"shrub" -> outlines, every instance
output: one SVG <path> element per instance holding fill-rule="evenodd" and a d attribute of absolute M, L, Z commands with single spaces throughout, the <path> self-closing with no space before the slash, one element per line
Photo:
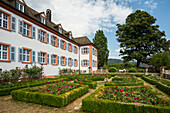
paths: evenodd
<path fill-rule="evenodd" d="M 97 82 L 95 81 L 91 82 L 93 81 L 89 82 L 87 82 L 89 81 L 85 82 L 74 80 L 75 83 L 80 83 L 80 82 L 85 85 L 86 85 L 90 86 L 88 87 L 94 89 L 97 87 Z"/>
<path fill-rule="evenodd" d="M 114 67 L 110 67 L 109 70 L 109 72 L 116 72 L 117 69 Z"/>
<path fill-rule="evenodd" d="M 129 72 L 137 72 L 136 68 L 131 68 L 130 67 Z"/>

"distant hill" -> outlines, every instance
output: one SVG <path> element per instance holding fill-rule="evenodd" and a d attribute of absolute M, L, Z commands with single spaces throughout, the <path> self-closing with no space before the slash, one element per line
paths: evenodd
<path fill-rule="evenodd" d="M 120 59 L 108 59 L 108 63 L 111 64 L 117 64 L 122 63 L 124 62 Z"/>

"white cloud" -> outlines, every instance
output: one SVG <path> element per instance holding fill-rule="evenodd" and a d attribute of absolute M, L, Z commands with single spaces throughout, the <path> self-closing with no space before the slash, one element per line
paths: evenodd
<path fill-rule="evenodd" d="M 147 0 L 147 2 L 146 0 L 144 4 L 151 9 L 151 11 L 156 8 L 157 8 L 157 4 L 158 3 L 154 2 L 154 0 Z"/>
<path fill-rule="evenodd" d="M 115 49 L 114 52 L 113 52 L 109 54 L 109 58 L 121 59 L 122 56 L 119 56 L 120 52 L 119 54 L 120 48 L 117 49 Z"/>
<path fill-rule="evenodd" d="M 115 49 L 114 51 L 119 53 L 120 49 L 119 47 L 119 49 Z"/>
<path fill-rule="evenodd" d="M 64 29 L 70 31 L 70 29 L 73 33 L 73 36 L 78 36 L 89 35 L 93 33 L 97 30 L 102 28 L 103 29 L 107 31 L 105 32 L 110 32 L 112 31 L 108 29 L 115 27 L 115 24 L 120 23 L 120 24 L 124 23 L 126 17 L 131 13 L 133 9 L 131 7 L 127 7 L 126 5 L 119 4 L 118 5 L 117 0 L 33 0 L 25 0 L 28 6 L 32 7 L 34 9 L 40 11 L 38 12 L 44 11 L 49 8 L 52 12 L 52 21 L 55 23 L 61 23 Z M 120 1 L 130 2 L 135 0 L 122 0 Z"/>

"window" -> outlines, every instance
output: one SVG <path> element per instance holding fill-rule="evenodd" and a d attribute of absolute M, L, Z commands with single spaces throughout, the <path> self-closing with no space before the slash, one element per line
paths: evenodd
<path fill-rule="evenodd" d="M 84 48 L 83 51 L 84 54 L 88 54 L 88 48 Z"/>
<path fill-rule="evenodd" d="M 58 43 L 57 42 L 57 37 L 53 36 L 51 36 L 51 45 L 52 45 L 57 47 Z"/>
<path fill-rule="evenodd" d="M 93 59 L 93 68 L 95 65 L 95 61 Z"/>
<path fill-rule="evenodd" d="M 45 65 L 49 64 L 49 54 L 46 53 L 48 52 L 44 52 L 40 51 L 39 53 L 38 51 L 38 63 Z"/>
<path fill-rule="evenodd" d="M 72 45 L 70 43 L 68 46 L 68 49 L 71 53 L 72 51 Z"/>
<path fill-rule="evenodd" d="M 23 34 L 29 37 L 30 37 L 30 32 L 31 34 L 30 30 L 31 26 L 25 23 L 24 22 L 23 29 Z"/>
<path fill-rule="evenodd" d="M 68 61 L 68 66 L 72 66 L 72 58 L 69 58 Z"/>
<path fill-rule="evenodd" d="M 61 40 L 60 45 L 61 48 L 64 49 L 65 49 L 65 41 L 63 40 Z"/>
<path fill-rule="evenodd" d="M 72 39 L 72 37 L 70 33 L 69 35 L 69 39 Z"/>
<path fill-rule="evenodd" d="M 40 17 L 40 22 L 44 24 L 45 24 L 45 19 L 42 17 Z"/>
<path fill-rule="evenodd" d="M 62 34 L 62 30 L 59 26 L 58 29 L 58 30 L 60 34 Z"/>
<path fill-rule="evenodd" d="M 9 48 L 8 50 L 9 46 L 8 45 L 4 45 L 0 44 L 0 60 L 9 60 L 8 57 L 9 53 L 8 55 L 9 50 L 8 52 Z"/>
<path fill-rule="evenodd" d="M 89 64 L 88 60 L 83 60 L 83 66 L 88 66 Z"/>
<path fill-rule="evenodd" d="M 77 67 L 77 59 L 74 59 L 74 66 Z"/>
<path fill-rule="evenodd" d="M 58 59 L 57 55 L 53 54 L 52 56 L 51 54 L 51 64 L 56 65 L 58 65 Z"/>
<path fill-rule="evenodd" d="M 44 43 L 47 43 L 47 32 L 43 31 L 45 30 L 38 29 L 38 40 L 39 40 Z M 48 36 L 48 40 L 49 42 L 49 38 Z"/>
<path fill-rule="evenodd" d="M 11 30 L 15 32 L 16 28 L 16 19 L 17 18 L 13 17 L 10 19 L 12 20 L 11 23 Z"/>
<path fill-rule="evenodd" d="M 45 59 L 46 54 L 45 53 L 41 53 L 40 56 L 40 63 L 45 63 L 46 62 Z"/>
<path fill-rule="evenodd" d="M 77 54 L 77 48 L 78 47 L 74 46 L 74 53 Z"/>
<path fill-rule="evenodd" d="M 23 61 L 22 59 L 23 62 L 21 63 L 32 63 L 32 49 L 24 48 L 23 49 L 23 55 L 22 53 Z"/>
<path fill-rule="evenodd" d="M 65 57 L 62 56 L 61 59 L 61 65 L 64 66 L 65 66 Z"/>
<path fill-rule="evenodd" d="M 0 28 L 11 31 L 10 28 L 10 20 L 11 14 L 7 13 L 0 9 Z"/>
<path fill-rule="evenodd" d="M 20 11 L 24 12 L 24 6 L 18 2 L 16 2 L 16 9 L 18 9 Z"/>

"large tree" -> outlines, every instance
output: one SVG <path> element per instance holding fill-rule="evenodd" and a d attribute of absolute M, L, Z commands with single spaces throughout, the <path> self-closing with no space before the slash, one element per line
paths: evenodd
<path fill-rule="evenodd" d="M 99 31 L 96 31 L 94 39 L 93 37 L 93 42 L 98 48 L 98 67 L 104 66 L 105 63 L 106 65 L 108 61 L 109 51 L 107 45 L 107 39 L 104 34 L 103 31 L 104 30 L 98 30 Z"/>
<path fill-rule="evenodd" d="M 161 37 L 165 36 L 165 32 L 158 29 L 160 27 L 157 25 L 155 25 L 156 19 L 157 18 L 155 18 L 145 11 L 137 10 L 136 12 L 132 13 L 126 18 L 126 21 L 124 25 L 117 24 L 117 32 L 116 30 L 117 41 L 120 42 L 120 57 L 122 54 L 124 61 L 138 60 L 137 61 L 137 67 L 141 66 L 140 65 L 140 63 L 148 63 L 148 56 L 150 56 L 157 53 L 163 49 L 164 49 L 165 42 L 166 43 L 167 43 L 166 39 Z"/>

